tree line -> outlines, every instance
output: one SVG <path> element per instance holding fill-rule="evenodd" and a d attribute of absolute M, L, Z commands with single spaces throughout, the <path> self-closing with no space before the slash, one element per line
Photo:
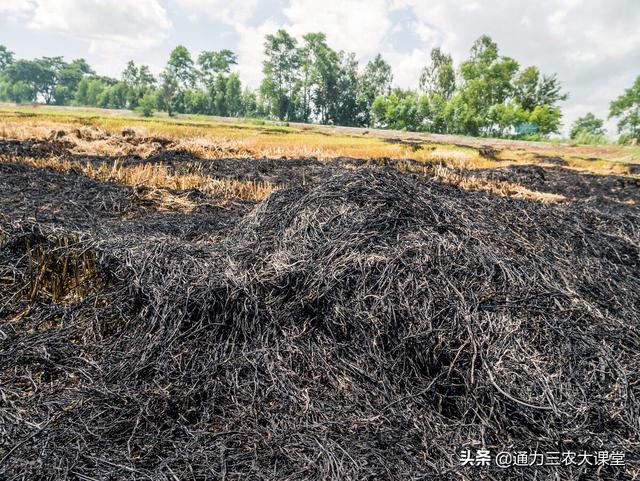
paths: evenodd
<path fill-rule="evenodd" d="M 353 53 L 331 49 L 324 33 L 308 33 L 299 41 L 284 29 L 265 37 L 264 50 L 263 79 L 258 89 L 244 88 L 238 75 L 233 69 L 239 59 L 231 50 L 203 51 L 195 59 L 184 45 L 173 49 L 165 67 L 156 79 L 147 66 L 129 62 L 119 79 L 98 75 L 83 58 L 66 63 L 62 57 L 45 57 L 31 60 L 17 59 L 5 46 L 0 46 L 0 100 L 16 102 L 42 102 L 55 105 L 76 105 L 120 109 L 135 109 L 149 116 L 155 111 L 240 117 L 262 117 L 294 122 L 315 122 L 335 125 L 376 127 L 438 133 L 511 138 L 542 138 L 560 131 L 562 114 L 559 104 L 568 98 L 556 74 L 544 74 L 535 66 L 522 66 L 515 59 L 501 54 L 496 43 L 486 35 L 479 38 L 471 47 L 468 58 L 456 67 L 451 56 L 438 48 L 433 49 L 419 77 L 417 89 L 393 88 L 393 70 L 380 54 L 361 67 Z M 640 76 L 634 85 L 610 105 L 610 116 L 619 118 L 618 128 L 624 140 L 640 138 Z M 588 113 L 575 122 L 571 130 L 571 138 L 604 141 L 603 121 Z"/>

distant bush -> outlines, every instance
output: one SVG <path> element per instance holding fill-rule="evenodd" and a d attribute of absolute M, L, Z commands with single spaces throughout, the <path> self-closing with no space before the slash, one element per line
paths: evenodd
<path fill-rule="evenodd" d="M 596 137 L 604 137 L 606 133 L 604 126 L 604 121 L 590 112 L 585 115 L 576 119 L 571 128 L 570 134 L 570 138 L 576 140 L 577 143 L 593 143 L 591 142 L 578 142 L 577 140 L 578 136 L 582 136 L 583 140 L 595 140 Z M 588 137 L 589 133 L 590 134 L 595 138 Z"/>
<path fill-rule="evenodd" d="M 146 117 L 151 117 L 153 114 L 157 106 L 157 98 L 155 92 L 149 90 L 142 98 L 139 102 L 139 106 L 135 109 L 142 113 Z"/>
<path fill-rule="evenodd" d="M 622 133 L 619 137 L 616 143 L 620 145 L 639 145 L 637 140 L 633 135 L 626 133 Z"/>
<path fill-rule="evenodd" d="M 604 145 L 610 143 L 609 139 L 604 135 L 590 132 L 585 130 L 578 130 L 572 138 L 573 143 L 585 145 Z"/>

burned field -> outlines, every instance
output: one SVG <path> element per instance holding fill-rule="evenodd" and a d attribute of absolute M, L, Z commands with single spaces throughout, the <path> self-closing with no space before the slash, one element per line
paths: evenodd
<path fill-rule="evenodd" d="M 163 141 L 125 132 L 106 139 L 124 145 L 118 155 L 79 152 L 70 132 L 54 133 L 48 138 L 0 139 L 0 478 L 9 480 L 400 479 L 629 479 L 640 477 L 640 220 L 638 178 L 626 176 L 597 176 L 558 166 L 514 165 L 471 171 L 412 161 L 302 158 L 268 159 L 245 155 L 205 158 Z M 460 451 L 484 448 L 496 451 L 580 452 L 617 451 L 626 453 L 625 465 L 461 466 Z"/>

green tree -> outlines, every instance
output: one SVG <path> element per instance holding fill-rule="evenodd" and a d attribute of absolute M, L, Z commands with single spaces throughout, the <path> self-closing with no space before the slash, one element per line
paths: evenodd
<path fill-rule="evenodd" d="M 336 52 L 327 45 L 325 33 L 309 33 L 304 36 L 305 48 L 309 53 L 311 70 L 310 81 L 311 92 L 310 93 L 313 110 L 322 124 L 327 123 L 334 118 L 338 103 L 338 80 L 340 72 L 340 59 L 338 53 Z"/>
<path fill-rule="evenodd" d="M 284 30 L 280 29 L 275 35 L 267 35 L 265 42 L 265 59 L 263 63 L 263 71 L 264 77 L 260 89 L 266 112 L 282 120 L 293 120 L 296 116 L 295 90 L 296 74 L 299 62 L 296 40 Z"/>
<path fill-rule="evenodd" d="M 543 105 L 541 106 L 536 106 L 534 110 L 529 115 L 528 122 L 536 125 L 539 134 L 545 136 L 549 134 L 559 132 L 561 124 L 560 122 L 562 116 L 560 108 L 547 105 Z"/>
<path fill-rule="evenodd" d="M 529 121 L 530 113 L 524 110 L 518 102 L 507 102 L 496 104 L 490 107 L 488 118 L 492 129 L 487 134 L 498 137 L 507 137 L 517 135 L 517 126 Z M 538 131 L 538 127 L 536 124 L 536 131 Z"/>
<path fill-rule="evenodd" d="M 610 104 L 610 109 L 609 118 L 620 118 L 617 125 L 620 134 L 636 139 L 636 142 L 640 141 L 640 76 L 638 76 L 632 86 L 628 89 L 619 97 Z"/>
<path fill-rule="evenodd" d="M 209 85 L 216 76 L 221 73 L 228 74 L 232 66 L 237 64 L 237 55 L 233 52 L 227 49 L 219 51 L 203 51 L 198 57 L 197 63 L 199 67 L 199 73 L 205 85 Z"/>
<path fill-rule="evenodd" d="M 227 80 L 225 76 L 221 73 L 216 77 L 215 88 L 214 107 L 214 111 L 215 115 L 224 116 L 228 116 L 227 103 L 227 97 L 226 92 Z"/>
<path fill-rule="evenodd" d="M 133 61 L 129 61 L 125 69 L 122 74 L 122 81 L 126 84 L 128 89 L 127 94 L 127 104 L 129 108 L 135 108 L 147 92 L 154 89 L 156 81 L 154 77 L 151 73 L 147 65 L 142 65 L 138 68 Z"/>
<path fill-rule="evenodd" d="M 0 95 L 3 99 L 9 100 L 17 103 L 32 102 L 36 98 L 36 93 L 33 89 L 32 85 L 26 82 L 20 81 L 13 83 L 3 83 Z"/>
<path fill-rule="evenodd" d="M 58 84 L 61 72 L 67 65 L 61 56 L 54 57 L 44 57 L 36 60 L 43 68 L 46 73 L 46 77 L 47 81 L 43 83 L 43 88 L 41 92 L 46 104 L 51 104 L 55 102 L 55 91 Z"/>
<path fill-rule="evenodd" d="M 227 77 L 225 85 L 225 92 L 227 112 L 228 116 L 237 117 L 242 115 L 242 86 L 239 77 L 236 73 L 232 73 Z"/>
<path fill-rule="evenodd" d="M 514 97 L 525 110 L 532 111 L 538 106 L 548 105 L 549 106 L 554 106 L 559 102 L 568 99 L 568 94 L 562 92 L 560 83 L 556 75 L 541 75 L 539 69 L 534 66 L 530 66 L 521 71 L 514 80 Z"/>
<path fill-rule="evenodd" d="M 14 61 L 14 52 L 7 49 L 4 45 L 0 45 L 0 72 L 1 72 Z"/>
<path fill-rule="evenodd" d="M 439 48 L 435 48 L 431 51 L 430 60 L 430 64 L 424 67 L 419 79 L 420 90 L 430 95 L 435 95 L 448 100 L 454 93 L 456 89 L 455 74 L 452 57 L 444 52 Z"/>
<path fill-rule="evenodd" d="M 123 72 L 121 77 L 123 82 L 124 82 L 131 87 L 135 86 L 137 82 L 139 70 L 132 59 L 127 64 Z"/>
<path fill-rule="evenodd" d="M 79 105 L 94 106 L 98 106 L 98 98 L 103 91 L 110 86 L 106 82 L 100 79 L 85 76 L 79 81 L 75 94 L 75 103 Z"/>
<path fill-rule="evenodd" d="M 471 135 L 489 135 L 492 129 L 492 123 L 489 117 L 489 111 L 493 105 L 503 103 L 509 99 L 513 91 L 512 81 L 519 68 L 518 62 L 509 57 L 501 57 L 496 43 L 486 35 L 479 38 L 472 47 L 470 59 L 461 64 L 461 74 L 464 82 L 460 90 L 462 101 L 467 105 L 464 123 L 456 129 Z"/>
<path fill-rule="evenodd" d="M 576 119 L 572 125 L 570 133 L 570 138 L 575 139 L 581 132 L 590 134 L 596 136 L 605 136 L 604 121 L 596 117 L 593 113 L 590 112 L 585 115 Z"/>
<path fill-rule="evenodd" d="M 417 131 L 424 130 L 425 126 L 424 121 L 427 113 L 428 105 L 424 103 L 415 91 L 409 90 L 404 90 L 396 88 L 387 96 L 379 96 L 374 102 L 372 106 L 372 114 L 375 124 L 382 127 L 395 129 Z"/>
<path fill-rule="evenodd" d="M 202 114 L 211 114 L 211 99 L 206 91 L 195 89 L 190 89 L 183 92 L 182 100 L 184 104 L 184 111 L 189 113 Z"/>
<path fill-rule="evenodd" d="M 338 76 L 336 86 L 336 97 L 331 114 L 331 120 L 334 124 L 351 126 L 360 125 L 361 119 L 360 105 L 357 98 L 359 85 L 358 64 L 354 53 L 339 52 L 339 56 Z"/>
<path fill-rule="evenodd" d="M 128 87 L 126 83 L 122 81 L 119 81 L 112 85 L 108 86 L 101 91 L 97 98 L 98 107 L 114 109 L 123 109 L 127 107 L 127 101 Z"/>
<path fill-rule="evenodd" d="M 360 114 L 359 124 L 364 125 L 370 125 L 372 121 L 371 113 L 374 101 L 380 96 L 387 96 L 390 92 L 393 79 L 392 71 L 390 66 L 379 53 L 374 59 L 368 62 L 359 78 L 358 95 L 358 99 Z"/>
<path fill-rule="evenodd" d="M 84 59 L 77 59 L 68 64 L 63 64 L 56 74 L 56 83 L 53 92 L 55 103 L 59 105 L 68 105 L 74 97 L 77 89 L 81 80 L 87 76 L 91 76 L 95 74 L 93 70 Z"/>
<path fill-rule="evenodd" d="M 30 91 L 32 97 L 27 99 L 22 96 L 20 101 L 28 101 L 33 102 L 37 101 L 39 96 L 48 99 L 55 85 L 55 72 L 44 62 L 40 60 L 17 60 L 6 67 L 3 74 L 10 86 L 18 83 L 22 86 L 18 89 L 25 94 Z"/>
<path fill-rule="evenodd" d="M 313 111 L 312 104 L 312 92 L 314 77 L 314 52 L 308 40 L 305 40 L 305 44 L 297 50 L 297 84 L 294 89 L 297 95 L 296 103 L 299 110 L 297 115 L 298 119 L 304 122 L 309 122 Z"/>
<path fill-rule="evenodd" d="M 180 90 L 185 90 L 194 86 L 195 79 L 194 64 L 190 54 L 187 48 L 181 45 L 179 45 L 172 50 L 166 67 L 171 70 L 178 84 Z"/>
<path fill-rule="evenodd" d="M 161 81 L 159 91 L 159 102 L 163 108 L 167 111 L 168 115 L 172 117 L 173 111 L 173 105 L 175 97 L 178 92 L 179 86 L 178 81 L 173 70 L 169 68 L 163 71 L 160 76 Z"/>
<path fill-rule="evenodd" d="M 153 114 L 157 106 L 157 99 L 156 94 L 153 90 L 148 90 L 145 94 L 140 100 L 139 104 L 139 108 L 145 117 L 151 117 Z"/>
<path fill-rule="evenodd" d="M 242 107 L 242 115 L 246 117 L 251 117 L 260 115 L 258 107 L 257 97 L 255 92 L 248 88 L 245 88 L 242 93 L 241 101 Z"/>

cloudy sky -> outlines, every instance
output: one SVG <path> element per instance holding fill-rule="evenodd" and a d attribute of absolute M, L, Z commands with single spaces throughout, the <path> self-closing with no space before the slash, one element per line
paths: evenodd
<path fill-rule="evenodd" d="M 451 53 L 457 62 L 465 58 L 473 41 L 485 32 L 497 42 L 502 53 L 514 57 L 523 65 L 536 64 L 545 72 L 557 72 L 571 98 L 564 105 L 565 125 L 589 110 L 606 118 L 609 101 L 629 87 L 640 73 L 640 0 L 287 0 L 246 0 L 234 2 L 227 0 L 0 0 L 0 42 L 23 58 L 64 55 L 68 60 L 84 56 L 100 73 L 118 76 L 129 59 L 148 64 L 157 72 L 161 69 L 171 49 L 178 44 L 186 45 L 194 54 L 202 50 L 232 49 L 239 54 L 240 62 L 237 69 L 245 83 L 256 87 L 261 77 L 263 35 L 284 27 L 297 36 L 312 31 L 324 31 L 332 48 L 355 52 L 363 63 L 380 51 L 393 67 L 395 85 L 416 88 L 419 73 L 433 47 L 439 46 Z"/>

